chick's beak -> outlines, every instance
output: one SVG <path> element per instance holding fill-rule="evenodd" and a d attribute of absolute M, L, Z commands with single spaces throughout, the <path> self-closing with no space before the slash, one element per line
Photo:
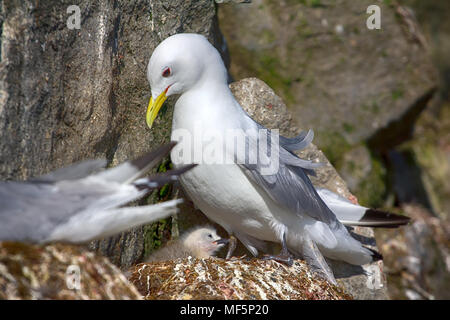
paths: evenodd
<path fill-rule="evenodd" d="M 219 239 L 213 242 L 216 244 L 221 244 L 223 245 L 228 244 L 229 240 L 230 239 L 222 238 L 220 239 Z"/>
<path fill-rule="evenodd" d="M 146 114 L 146 122 L 149 128 L 151 129 L 152 125 L 158 114 L 158 113 L 167 97 L 166 95 L 167 89 L 161 93 L 154 101 L 152 96 L 149 102 Z"/>

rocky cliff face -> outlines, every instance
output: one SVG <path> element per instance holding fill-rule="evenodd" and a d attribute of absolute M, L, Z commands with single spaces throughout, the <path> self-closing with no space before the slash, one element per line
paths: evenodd
<path fill-rule="evenodd" d="M 167 103 L 166 111 L 158 120 L 158 130 L 149 131 L 145 124 L 145 112 L 150 96 L 150 90 L 146 77 L 146 67 L 151 54 L 160 41 L 173 34 L 181 32 L 194 32 L 203 34 L 223 52 L 222 37 L 218 29 L 214 1 L 143 1 L 138 0 L 62 1 L 1 1 L 0 118 L 0 178 L 5 179 L 26 179 L 86 158 L 107 158 L 111 166 L 137 156 L 157 145 L 168 141 L 171 125 L 171 102 Z M 141 227 L 116 237 L 96 243 L 92 246 L 110 257 L 113 262 L 123 267 L 129 266 L 143 256 L 145 248 L 151 248 L 163 234 L 157 227 Z M 78 5 L 80 12 L 80 29 L 69 29 L 66 22 L 73 13 L 66 10 L 71 5 Z"/>

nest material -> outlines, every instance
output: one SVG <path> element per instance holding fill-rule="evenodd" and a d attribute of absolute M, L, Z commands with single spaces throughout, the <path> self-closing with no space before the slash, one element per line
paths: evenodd
<path fill-rule="evenodd" d="M 172 261 L 139 264 L 131 269 L 130 281 L 134 284 L 145 298 L 150 300 L 157 299 L 223 299 L 227 300 L 236 299 L 255 299 L 270 300 L 275 299 L 316 300 L 320 299 L 339 300 L 352 299 L 352 297 L 341 289 L 313 275 L 303 261 L 297 260 L 291 268 L 274 261 L 266 261 L 258 259 L 251 259 L 225 260 L 216 258 L 198 259 L 190 257 L 186 259 L 179 259 Z"/>
<path fill-rule="evenodd" d="M 59 244 L 42 246 L 12 242 L 0 242 L 0 299 L 126 299 L 140 299 L 141 297 L 134 286 L 130 284 L 121 271 L 106 258 L 89 251 L 83 247 Z M 79 271 L 79 287 L 68 285 L 68 266 L 77 266 Z"/>

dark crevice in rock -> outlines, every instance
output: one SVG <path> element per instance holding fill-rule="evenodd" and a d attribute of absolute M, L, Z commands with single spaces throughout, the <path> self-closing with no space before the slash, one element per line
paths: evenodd
<path fill-rule="evenodd" d="M 450 101 L 450 66 L 446 67 L 444 67 L 440 74 L 441 79 L 442 87 L 440 91 L 440 95 L 442 100 L 445 101 Z"/>
<path fill-rule="evenodd" d="M 114 20 L 114 25 L 108 37 L 107 43 L 108 43 L 107 47 L 110 47 L 112 50 L 112 52 L 111 58 L 112 60 L 117 53 L 119 48 L 118 42 L 119 44 L 119 31 L 121 30 L 120 25 L 121 27 L 121 17 L 120 12 Z"/>
<path fill-rule="evenodd" d="M 385 194 L 394 193 L 396 198 L 395 201 L 397 206 L 403 203 L 418 203 L 431 210 L 431 205 L 424 187 L 421 175 L 421 169 L 414 159 L 412 154 L 404 151 L 399 151 L 398 147 L 402 144 L 412 139 L 414 128 L 418 119 L 424 110 L 431 105 L 430 103 L 437 90 L 437 87 L 432 87 L 423 95 L 414 102 L 407 110 L 402 117 L 392 122 L 386 127 L 378 131 L 367 141 L 367 145 L 372 155 L 382 160 L 383 166 L 387 169 L 386 182 L 387 189 Z"/>
<path fill-rule="evenodd" d="M 117 150 L 118 146 L 118 142 L 120 138 L 120 132 L 116 130 L 112 129 L 111 128 L 112 131 L 107 133 L 95 146 L 94 144 L 94 150 L 99 154 L 105 154 L 107 159 L 109 163 L 111 162 Z"/>
<path fill-rule="evenodd" d="M 385 153 L 408 140 L 411 139 L 414 126 L 418 118 L 422 112 L 428 105 L 433 96 L 436 91 L 437 87 L 431 87 L 425 94 L 418 98 L 404 114 L 398 119 L 393 121 L 384 128 L 379 130 L 371 137 L 367 141 L 368 149 L 381 153 Z"/>
<path fill-rule="evenodd" d="M 326 259 L 327 262 L 333 270 L 334 275 L 336 279 L 347 279 L 352 277 L 353 276 L 357 276 L 365 273 L 364 269 L 361 266 L 357 265 L 343 264 L 342 262 L 330 259 Z"/>
<path fill-rule="evenodd" d="M 2 6 L 0 6 L 0 64 L 2 61 L 2 48 L 3 30 L 3 25 L 4 19 L 3 15 Z"/>
<path fill-rule="evenodd" d="M 385 158 L 391 181 L 393 190 L 396 195 L 397 206 L 403 203 L 408 203 L 419 204 L 426 208 L 435 215 L 433 211 L 432 206 L 422 180 L 422 170 L 415 160 L 411 151 L 401 151 L 394 149 L 388 152 Z"/>

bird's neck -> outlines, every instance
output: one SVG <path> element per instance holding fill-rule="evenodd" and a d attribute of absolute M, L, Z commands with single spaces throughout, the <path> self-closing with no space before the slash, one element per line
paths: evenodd
<path fill-rule="evenodd" d="M 234 149 L 233 144 L 236 138 L 244 136 L 247 131 L 255 125 L 235 99 L 231 91 L 226 83 L 204 83 L 203 86 L 199 86 L 182 94 L 176 103 L 173 118 L 171 140 L 180 142 L 172 152 L 171 157 L 172 161 L 175 165 L 193 163 L 201 163 L 207 159 L 213 163 L 224 163 L 234 159 Z"/>
<path fill-rule="evenodd" d="M 191 130 L 195 124 L 200 125 L 206 128 L 216 128 L 218 123 L 225 125 L 229 128 L 235 128 L 240 126 L 239 119 L 239 115 L 244 111 L 236 101 L 227 84 L 214 81 L 202 81 L 197 85 L 181 95 L 177 101 L 175 106 L 172 129 L 177 129 L 181 128 Z"/>

